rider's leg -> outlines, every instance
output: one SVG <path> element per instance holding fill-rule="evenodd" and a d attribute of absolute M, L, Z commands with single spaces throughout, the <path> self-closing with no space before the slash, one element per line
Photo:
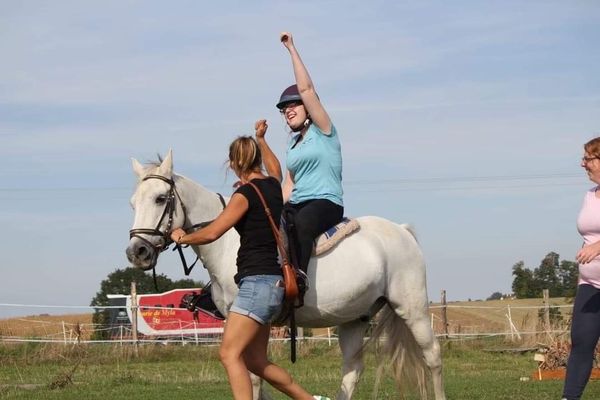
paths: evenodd
<path fill-rule="evenodd" d="M 314 241 L 316 237 L 342 220 L 344 211 L 343 207 L 324 199 L 314 199 L 302 203 L 290 205 L 296 210 L 295 221 L 296 235 L 298 243 L 297 254 L 298 252 L 298 267 L 306 271 L 309 262 L 313 251 Z"/>

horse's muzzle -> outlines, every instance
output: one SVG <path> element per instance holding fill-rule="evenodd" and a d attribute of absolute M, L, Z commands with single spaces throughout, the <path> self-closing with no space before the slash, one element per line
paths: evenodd
<path fill-rule="evenodd" d="M 144 270 L 148 270 L 154 268 L 157 262 L 158 252 L 157 248 L 146 242 L 135 238 L 132 238 L 129 245 L 126 250 L 126 257 L 133 266 Z"/>

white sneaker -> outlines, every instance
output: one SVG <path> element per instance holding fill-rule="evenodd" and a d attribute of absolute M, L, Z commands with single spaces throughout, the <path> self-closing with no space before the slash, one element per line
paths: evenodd
<path fill-rule="evenodd" d="M 331 400 L 330 398 L 323 396 L 315 395 L 312 397 L 316 400 Z"/>

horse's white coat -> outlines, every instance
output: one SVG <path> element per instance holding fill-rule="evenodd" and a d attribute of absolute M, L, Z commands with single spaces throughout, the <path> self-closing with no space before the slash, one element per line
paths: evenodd
<path fill-rule="evenodd" d="M 308 267 L 310 290 L 306 293 L 304 306 L 296 311 L 296 320 L 300 327 L 322 327 L 339 326 L 339 339 L 344 361 L 342 385 L 337 400 L 350 399 L 363 368 L 362 358 L 354 355 L 362 348 L 364 333 L 369 325 L 358 317 L 370 315 L 372 305 L 382 296 L 393 311 L 391 325 L 400 325 L 410 332 L 415 340 L 401 343 L 400 338 L 389 333 L 387 340 L 399 348 L 417 353 L 432 372 L 435 400 L 445 400 L 441 374 L 441 359 L 439 346 L 429 325 L 428 306 L 424 260 L 416 239 L 408 227 L 377 217 L 360 217 L 360 230 L 342 241 L 335 249 L 320 256 L 312 258 Z M 170 152 L 159 167 L 147 169 L 134 160 L 133 167 L 140 180 L 131 202 L 135 210 L 134 228 L 152 228 L 156 226 L 165 206 L 155 203 L 156 198 L 169 192 L 169 184 L 157 179 L 140 181 L 147 173 L 158 174 L 173 179 L 181 201 L 185 204 L 187 215 L 183 216 L 183 209 L 178 201 L 174 216 L 174 227 L 212 220 L 221 212 L 222 206 L 217 195 L 188 179 L 172 173 L 172 156 Z M 227 313 L 238 290 L 232 278 L 236 271 L 236 257 L 240 238 L 235 230 L 231 229 L 218 240 L 207 245 L 193 247 L 210 275 L 215 303 L 223 315 Z M 152 267 L 151 249 L 140 250 L 141 241 L 134 237 L 130 242 L 127 253 L 134 265 L 147 269 Z M 147 237 L 153 244 L 163 239 L 156 237 Z M 403 368 L 414 368 L 405 364 Z"/>

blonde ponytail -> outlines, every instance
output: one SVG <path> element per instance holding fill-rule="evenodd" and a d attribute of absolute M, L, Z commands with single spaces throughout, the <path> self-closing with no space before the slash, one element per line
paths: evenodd
<path fill-rule="evenodd" d="M 261 153 L 257 143 L 253 137 L 247 136 L 240 136 L 231 143 L 229 150 L 229 160 L 231 169 L 240 177 L 261 169 L 262 161 Z"/>

